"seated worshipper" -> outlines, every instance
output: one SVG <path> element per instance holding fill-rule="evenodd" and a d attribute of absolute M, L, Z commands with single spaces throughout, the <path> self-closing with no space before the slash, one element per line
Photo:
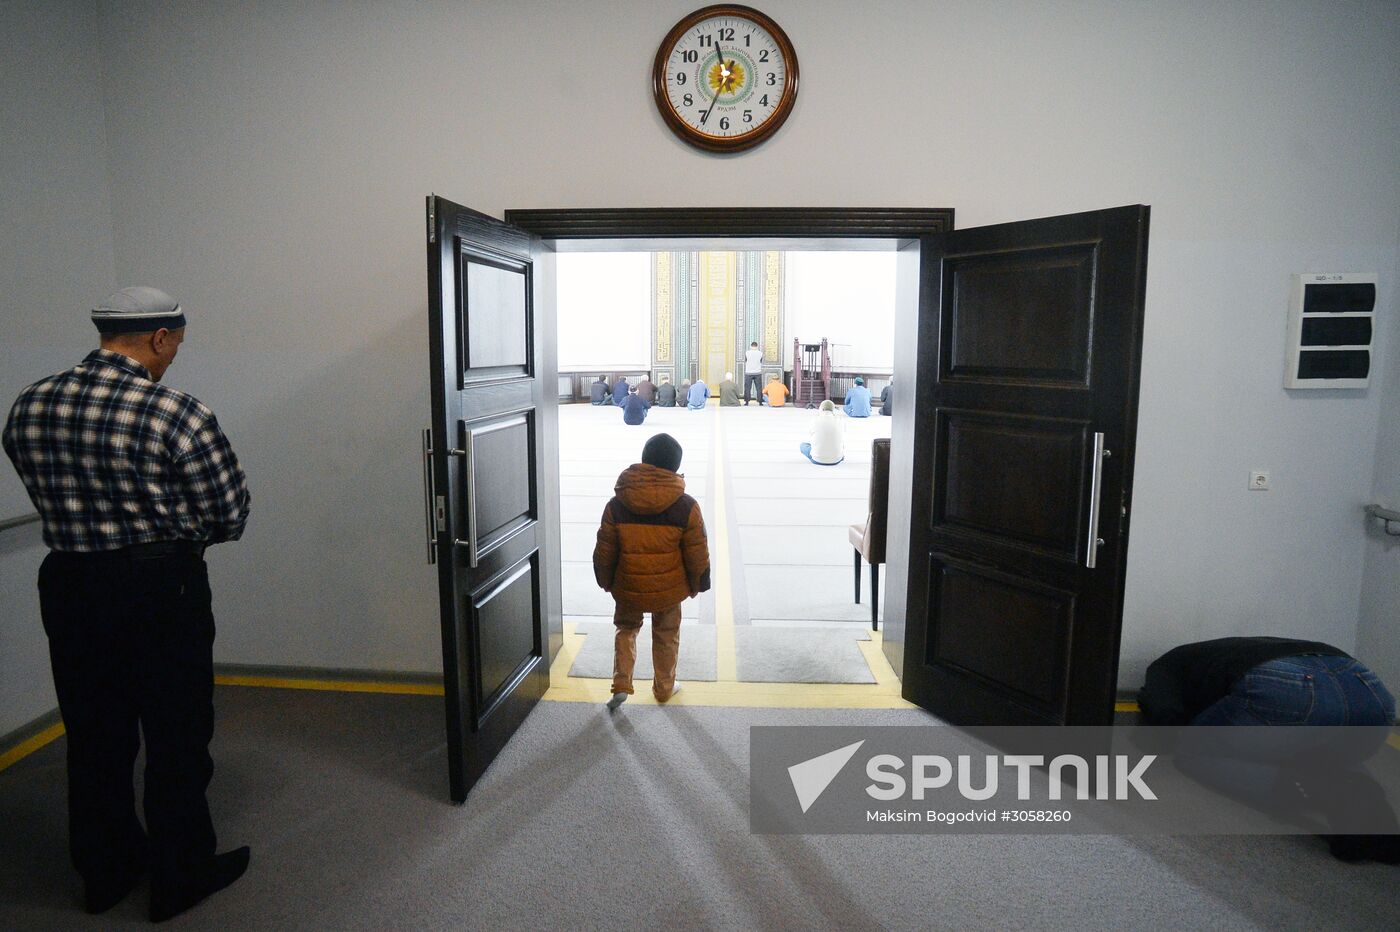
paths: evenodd
<path fill-rule="evenodd" d="M 624 423 L 630 425 L 640 425 L 644 423 L 650 405 L 641 397 L 639 387 L 633 386 L 621 406 L 623 414 Z"/>
<path fill-rule="evenodd" d="M 608 384 L 604 375 L 600 375 L 597 380 L 590 387 L 590 396 L 592 405 L 599 406 L 612 404 L 611 388 Z"/>
<path fill-rule="evenodd" d="M 838 420 L 834 403 L 828 399 L 821 403 L 811 429 L 811 441 L 800 444 L 800 451 L 813 463 L 819 465 L 837 465 L 844 460 L 844 425 Z"/>
<path fill-rule="evenodd" d="M 880 400 L 881 402 L 880 414 L 883 416 L 892 416 L 893 395 L 892 390 L 893 376 L 882 391 Z"/>
<path fill-rule="evenodd" d="M 1394 699 L 1375 673 L 1341 650 L 1324 643 L 1273 637 L 1230 637 L 1178 646 L 1149 665 L 1139 699 L 1144 721 L 1156 725 L 1227 726 L 1291 726 L 1255 729 L 1191 728 L 1177 741 L 1176 758 L 1179 768 L 1204 784 L 1264 810 L 1313 808 L 1339 833 L 1326 837 L 1333 856 L 1348 862 L 1369 859 L 1400 864 L 1400 827 L 1380 785 L 1361 767 L 1386 741 L 1397 710 Z M 1364 726 L 1343 728 L 1312 728 L 1292 726 Z"/>
<path fill-rule="evenodd" d="M 719 390 L 720 406 L 740 406 L 740 398 L 737 386 L 733 380 L 733 374 L 726 371 L 724 380 L 720 383 Z"/>
<path fill-rule="evenodd" d="M 636 657 L 636 638 L 646 612 L 652 615 L 653 694 L 658 702 L 667 702 L 681 687 L 675 682 L 683 601 L 710 589 L 709 551 L 699 503 L 685 493 L 685 480 L 678 472 L 682 457 L 681 445 L 667 433 L 651 436 L 642 449 L 641 463 L 628 467 L 617 479 L 614 496 L 605 508 L 597 534 L 593 560 L 596 582 L 615 599 L 615 669 L 608 709 L 613 712 L 634 692 L 632 676 Z"/>
<path fill-rule="evenodd" d="M 660 385 L 657 388 L 657 405 L 663 407 L 674 407 L 676 403 L 677 393 L 676 388 L 670 381 L 669 375 L 663 373 Z"/>
<path fill-rule="evenodd" d="M 626 376 L 620 376 L 618 380 L 615 384 L 612 391 L 612 399 L 613 403 L 620 406 L 624 403 L 629 393 L 631 387 L 628 382 Z"/>
<path fill-rule="evenodd" d="M 655 402 L 656 390 L 655 384 L 651 382 L 648 376 L 644 374 L 636 387 L 636 392 L 649 407 Z"/>
<path fill-rule="evenodd" d="M 688 404 L 689 392 L 692 382 L 688 379 L 684 379 L 681 384 L 678 391 L 678 405 Z"/>
<path fill-rule="evenodd" d="M 857 376 L 854 381 L 854 385 L 846 392 L 843 409 L 847 416 L 862 418 L 871 416 L 872 411 L 870 391 L 864 387 L 864 378 Z"/>
<path fill-rule="evenodd" d="M 687 396 L 687 405 L 689 410 L 704 410 L 710 395 L 709 388 L 702 379 L 698 378 L 690 387 Z"/>
<path fill-rule="evenodd" d="M 778 374 L 774 374 L 763 391 L 763 395 L 766 399 L 769 407 L 785 407 L 788 390 L 786 386 L 781 380 Z"/>

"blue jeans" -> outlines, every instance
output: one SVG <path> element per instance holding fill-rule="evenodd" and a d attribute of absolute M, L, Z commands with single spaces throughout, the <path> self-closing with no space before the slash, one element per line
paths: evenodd
<path fill-rule="evenodd" d="M 1395 823 L 1383 798 L 1371 799 L 1378 790 L 1360 766 L 1385 743 L 1395 716 L 1395 700 L 1374 673 L 1352 657 L 1307 655 L 1281 658 L 1258 665 L 1236 681 L 1229 693 L 1194 717 L 1192 726 L 1282 726 L 1263 728 L 1188 728 L 1179 743 L 1177 763 L 1186 773 L 1228 794 L 1265 807 L 1277 801 L 1296 783 L 1302 783 L 1330 804 L 1323 807 L 1333 825 L 1343 831 L 1386 831 L 1381 826 Z M 1364 809 L 1346 808 L 1342 803 L 1360 804 Z M 1353 727 L 1291 727 L 1287 726 L 1349 726 Z"/>
<path fill-rule="evenodd" d="M 837 465 L 844 460 L 844 456 L 835 463 L 819 463 L 812 457 L 811 453 L 812 445 L 808 442 L 804 442 L 799 445 L 800 452 L 816 465 L 828 466 Z"/>
<path fill-rule="evenodd" d="M 1193 721 L 1195 725 L 1391 725 L 1395 716 L 1395 700 L 1374 673 L 1353 658 L 1344 656 L 1298 656 L 1277 659 L 1254 667 L 1235 683 L 1230 693 L 1200 713 Z"/>

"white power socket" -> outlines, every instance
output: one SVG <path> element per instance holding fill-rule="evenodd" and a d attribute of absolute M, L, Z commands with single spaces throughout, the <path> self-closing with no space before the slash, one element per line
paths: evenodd
<path fill-rule="evenodd" d="M 1250 472 L 1249 477 L 1249 489 L 1253 491 L 1268 491 L 1270 487 L 1270 474 L 1266 471 L 1255 470 Z"/>

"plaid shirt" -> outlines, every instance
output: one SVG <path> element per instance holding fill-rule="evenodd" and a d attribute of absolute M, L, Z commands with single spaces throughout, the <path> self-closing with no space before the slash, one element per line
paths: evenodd
<path fill-rule="evenodd" d="M 240 538 L 248 515 L 250 498 L 240 466 L 212 411 L 193 397 L 154 382 L 146 367 L 123 355 L 98 348 L 74 369 L 46 378 L 22 391 L 10 412 L 2 443 L 42 518 L 44 542 L 57 551 L 105 551 L 148 542 L 189 539 L 215 543 Z"/>

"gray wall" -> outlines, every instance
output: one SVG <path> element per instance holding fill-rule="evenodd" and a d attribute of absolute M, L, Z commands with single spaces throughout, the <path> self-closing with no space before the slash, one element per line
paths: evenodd
<path fill-rule="evenodd" d="M 24 385 L 76 362 L 96 341 L 96 334 L 81 314 L 113 289 L 112 221 L 94 4 L 35 1 L 0 4 L 0 36 L 6 36 L 0 62 L 0 218 L 0 409 L 7 413 L 10 402 Z M 7 733 L 55 707 L 48 667 L 47 646 L 39 620 L 35 577 L 45 551 L 37 524 L 0 534 L 0 734 Z M 0 519 L 34 511 L 8 461 L 0 457 Z"/>
<path fill-rule="evenodd" d="M 1304 634 L 1354 646 L 1366 545 L 1355 508 L 1371 492 L 1382 391 L 1291 397 L 1280 388 L 1289 272 L 1338 269 L 1382 271 L 1385 315 L 1392 315 L 1400 193 L 1394 181 L 1400 113 L 1395 48 L 1400 45 L 1400 8 L 1388 3 L 1120 3 L 867 2 L 853 33 L 847 3 L 773 0 L 763 7 L 789 31 L 802 61 L 802 96 L 788 125 L 757 151 L 725 159 L 697 153 L 669 134 L 650 100 L 649 67 L 657 42 L 694 3 L 400 2 L 100 3 L 117 278 L 166 287 L 192 312 L 189 339 L 169 380 L 213 405 L 248 467 L 255 501 L 247 538 L 212 555 L 221 661 L 421 670 L 438 667 L 434 575 L 422 561 L 417 431 L 428 415 L 422 198 L 430 190 L 497 216 L 508 207 L 755 205 L 955 206 L 960 227 L 1140 202 L 1153 205 L 1138 470 L 1125 621 L 1123 684 L 1134 686 L 1149 659 L 1182 639 L 1251 631 Z M 1248 469 L 1270 469 L 1275 491 L 1246 493 Z M 65 306 L 80 310 L 100 288 L 79 288 Z"/>
<path fill-rule="evenodd" d="M 1400 696 L 1400 536 L 1386 536 L 1379 521 L 1367 520 L 1367 543 L 1356 655 L 1378 672 L 1395 693 Z M 1400 510 L 1400 314 L 1391 315 L 1389 326 L 1392 336 L 1388 361 L 1383 355 L 1375 359 L 1376 375 L 1386 385 L 1375 461 L 1373 494 L 1367 501 L 1378 502 L 1393 510 Z M 1391 524 L 1392 531 L 1400 532 L 1400 525 Z"/>

